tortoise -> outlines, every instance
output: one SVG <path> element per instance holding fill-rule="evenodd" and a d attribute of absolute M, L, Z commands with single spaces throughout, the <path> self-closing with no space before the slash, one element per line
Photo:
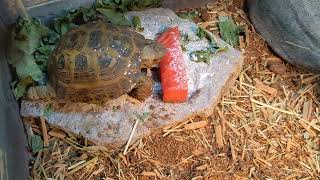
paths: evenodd
<path fill-rule="evenodd" d="M 147 39 L 142 35 L 136 32 L 128 26 L 118 26 L 107 23 L 101 20 L 97 21 L 88 23 L 71 30 L 62 36 L 57 46 L 48 60 L 48 72 L 49 78 L 48 85 L 54 90 L 56 98 L 73 102 L 80 102 L 93 103 L 115 99 L 124 94 L 128 94 L 141 101 L 145 99 L 152 94 L 153 78 L 146 72 L 153 67 L 156 67 L 166 50 L 155 41 Z"/>

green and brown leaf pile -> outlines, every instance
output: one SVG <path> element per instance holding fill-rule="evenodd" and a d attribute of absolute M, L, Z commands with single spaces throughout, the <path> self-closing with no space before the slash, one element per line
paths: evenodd
<path fill-rule="evenodd" d="M 39 20 L 35 19 L 21 19 L 15 24 L 7 54 L 8 54 L 8 62 L 15 70 L 17 76 L 14 82 L 12 82 L 12 89 L 17 100 L 25 94 L 28 86 L 39 84 L 43 85 L 46 84 L 47 78 L 47 61 L 54 48 L 56 43 L 63 34 L 80 25 L 88 22 L 100 19 L 104 20 L 113 24 L 131 26 L 137 28 L 137 30 L 142 31 L 141 22 L 139 18 L 135 17 L 131 20 L 126 18 L 123 13 L 130 10 L 140 10 L 145 8 L 156 7 L 160 5 L 161 0 L 144 0 L 140 1 L 136 0 L 97 0 L 95 4 L 91 7 L 87 8 L 82 7 L 68 12 L 63 16 L 56 19 L 52 24 L 51 29 L 41 24 Z"/>

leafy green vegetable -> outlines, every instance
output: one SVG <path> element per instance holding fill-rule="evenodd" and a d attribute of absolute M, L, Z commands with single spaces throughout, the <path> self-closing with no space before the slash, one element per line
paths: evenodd
<path fill-rule="evenodd" d="M 186 12 L 178 13 L 178 16 L 183 19 L 192 20 L 197 17 L 198 17 L 200 13 L 197 11 L 193 10 L 193 11 Z"/>
<path fill-rule="evenodd" d="M 117 10 L 123 12 L 128 11 L 127 6 L 128 2 L 127 1 L 117 0 L 97 0 L 95 4 L 95 8 L 98 9 L 98 8 L 109 9 Z"/>
<path fill-rule="evenodd" d="M 95 6 L 98 8 L 103 8 L 117 10 L 121 12 L 124 12 L 132 10 L 141 10 L 147 8 L 159 7 L 161 4 L 162 0 L 97 0 Z"/>
<path fill-rule="evenodd" d="M 221 53 L 222 52 L 226 52 L 228 49 L 228 47 L 219 47 L 215 52 L 215 54 Z"/>
<path fill-rule="evenodd" d="M 148 120 L 146 119 L 149 117 L 150 113 L 148 112 L 144 112 L 141 114 L 137 114 L 137 118 L 142 121 Z"/>
<path fill-rule="evenodd" d="M 11 87 L 12 87 L 15 98 L 18 99 L 22 97 L 26 91 L 27 87 L 32 84 L 33 84 L 33 81 L 31 77 L 29 77 L 24 79 L 23 79 L 18 82 L 19 81 L 15 81 L 11 83 Z"/>
<path fill-rule="evenodd" d="M 39 21 L 35 19 L 28 20 L 24 19 L 20 19 L 17 23 L 11 37 L 12 37 L 11 42 L 8 49 L 8 62 L 15 67 L 22 61 L 30 61 L 34 60 L 31 58 L 30 60 L 30 57 L 35 50 L 36 49 L 40 46 L 41 40 L 42 37 L 47 35 L 48 31 L 50 31 L 46 27 L 41 25 Z"/>
<path fill-rule="evenodd" d="M 13 91 L 17 99 L 21 97 L 25 92 L 27 87 L 35 82 L 40 84 L 44 84 L 46 80 L 45 75 L 45 69 L 38 65 L 46 66 L 46 60 L 42 60 L 41 62 L 38 62 L 34 52 L 45 52 L 46 54 L 50 54 L 49 50 L 43 51 L 47 48 L 41 46 L 43 45 L 42 39 L 48 35 L 49 29 L 41 24 L 38 20 L 34 19 L 26 20 L 28 19 L 19 19 L 12 33 L 11 39 L 11 43 L 8 48 L 8 63 L 12 65 L 15 69 L 18 77 L 18 82 L 13 85 Z"/>
<path fill-rule="evenodd" d="M 196 62 L 204 62 L 208 64 L 210 64 L 211 60 L 211 57 L 218 54 L 218 53 L 227 51 L 228 49 L 228 47 L 219 47 L 218 49 L 215 47 L 211 46 L 206 49 L 207 50 L 202 50 L 196 51 L 190 54 L 192 60 Z"/>
<path fill-rule="evenodd" d="M 145 8 L 156 7 L 161 4 L 161 0 L 97 0 L 93 7 L 87 8 L 82 7 L 68 12 L 63 16 L 54 20 L 53 29 L 51 30 L 44 26 L 36 19 L 19 19 L 12 34 L 12 38 L 11 43 L 8 48 L 8 63 L 12 65 L 15 68 L 18 79 L 12 84 L 13 92 L 17 99 L 23 96 L 28 86 L 35 84 L 46 84 L 47 62 L 49 57 L 61 35 L 78 26 L 85 23 L 100 19 L 104 19 L 100 14 L 104 15 L 112 24 L 134 26 L 138 30 L 143 31 L 139 17 L 134 17 L 132 22 L 126 19 L 123 13 L 130 10 L 140 10 Z"/>
<path fill-rule="evenodd" d="M 201 39 L 205 38 L 206 34 L 206 33 L 205 29 L 204 29 L 200 27 L 197 29 L 197 36 Z"/>
<path fill-rule="evenodd" d="M 35 59 L 37 64 L 43 72 L 47 71 L 47 62 L 51 53 L 53 50 L 55 46 L 54 45 L 46 44 L 48 45 L 39 46 L 41 47 L 37 48 L 36 52 L 34 54 Z"/>
<path fill-rule="evenodd" d="M 243 31 L 243 30 L 234 23 L 233 19 L 229 16 L 219 16 L 218 18 L 219 22 L 218 22 L 221 38 L 229 44 L 234 47 L 239 45 L 239 33 Z"/>
<path fill-rule="evenodd" d="M 40 82 L 44 82 L 44 74 L 41 70 L 39 66 L 36 64 L 35 59 L 33 55 L 25 55 L 25 59 L 21 61 L 16 64 L 16 71 L 19 78 L 19 79 L 23 79 L 28 77 L 31 76 L 31 78 L 35 81 Z"/>
<path fill-rule="evenodd" d="M 129 2 L 128 10 L 142 10 L 148 8 L 152 8 L 159 7 L 161 5 L 162 1 L 163 0 L 122 0 L 125 1 Z"/>
<path fill-rule="evenodd" d="M 42 138 L 38 135 L 33 134 L 31 137 L 31 148 L 33 153 L 36 153 L 40 151 L 43 147 L 43 142 Z"/>
<path fill-rule="evenodd" d="M 216 47 L 217 47 L 217 45 L 213 37 L 208 31 L 201 27 L 199 27 L 197 31 L 197 36 L 201 39 L 206 38 L 211 44 L 211 46 Z"/>
<path fill-rule="evenodd" d="M 181 47 L 183 51 L 186 51 L 186 45 L 189 41 L 189 37 L 188 34 L 185 34 L 181 36 L 180 41 Z"/>
<path fill-rule="evenodd" d="M 216 53 L 218 49 L 220 49 L 217 45 L 214 39 L 214 38 L 208 31 L 201 27 L 200 26 L 197 30 L 197 36 L 201 39 L 206 38 L 209 42 L 210 43 L 208 48 L 205 50 L 196 51 L 190 54 L 192 59 L 197 62 L 204 62 L 208 64 L 209 64 L 211 59 L 210 57 Z"/>
<path fill-rule="evenodd" d="M 93 7 L 89 8 L 80 7 L 80 8 L 67 12 L 64 16 L 56 19 L 54 24 L 54 28 L 56 32 L 60 35 L 62 35 L 65 33 L 81 24 L 83 24 L 87 22 L 92 21 L 97 19 L 97 14 Z"/>
<path fill-rule="evenodd" d="M 191 56 L 193 60 L 193 61 L 198 62 L 204 62 L 208 64 L 210 64 L 210 57 L 212 54 L 211 50 L 207 50 L 209 49 L 205 50 L 202 50 L 193 52 L 191 55 Z"/>
<path fill-rule="evenodd" d="M 59 20 L 55 22 L 54 27 L 55 31 L 60 35 L 62 35 L 69 31 L 70 30 L 76 27 L 77 27 L 77 25 L 68 21 L 69 20 L 61 19 L 63 20 Z"/>
<path fill-rule="evenodd" d="M 109 21 L 113 24 L 120 25 L 124 25 L 131 26 L 132 24 L 124 15 L 123 13 L 115 11 L 116 10 L 101 8 L 97 8 L 96 10 L 103 15 L 106 16 Z"/>
<path fill-rule="evenodd" d="M 42 114 L 44 117 L 48 117 L 49 115 L 53 113 L 52 106 L 52 104 L 49 104 L 45 106 L 42 112 Z"/>
<path fill-rule="evenodd" d="M 142 27 L 140 18 L 138 16 L 134 16 L 132 20 L 133 26 L 139 31 L 144 31 L 144 28 Z"/>
<path fill-rule="evenodd" d="M 163 0 L 97 0 L 96 5 L 96 7 L 101 8 L 101 7 L 109 9 L 116 9 L 122 12 L 124 12 L 134 10 L 141 10 L 147 8 L 159 7 L 161 5 L 162 1 Z"/>

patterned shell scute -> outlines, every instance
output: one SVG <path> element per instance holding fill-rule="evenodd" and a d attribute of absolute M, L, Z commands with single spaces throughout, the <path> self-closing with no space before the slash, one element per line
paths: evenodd
<path fill-rule="evenodd" d="M 75 102 L 94 102 L 107 100 L 116 98 L 131 91 L 139 81 L 141 60 L 140 58 L 142 49 L 145 45 L 146 41 L 143 36 L 133 31 L 129 28 L 120 26 L 115 26 L 101 21 L 97 21 L 82 25 L 68 32 L 62 36 L 58 45 L 48 61 L 49 83 L 55 90 L 58 98 L 69 100 Z"/>

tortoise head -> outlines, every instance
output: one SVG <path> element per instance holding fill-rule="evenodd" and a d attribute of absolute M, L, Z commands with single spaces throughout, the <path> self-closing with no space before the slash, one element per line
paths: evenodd
<path fill-rule="evenodd" d="M 166 53 L 166 49 L 155 41 L 151 40 L 147 40 L 147 42 L 145 46 L 142 50 L 141 56 L 142 62 L 142 66 L 146 68 L 148 68 L 157 67 L 157 66 L 161 59 L 165 54 Z"/>

